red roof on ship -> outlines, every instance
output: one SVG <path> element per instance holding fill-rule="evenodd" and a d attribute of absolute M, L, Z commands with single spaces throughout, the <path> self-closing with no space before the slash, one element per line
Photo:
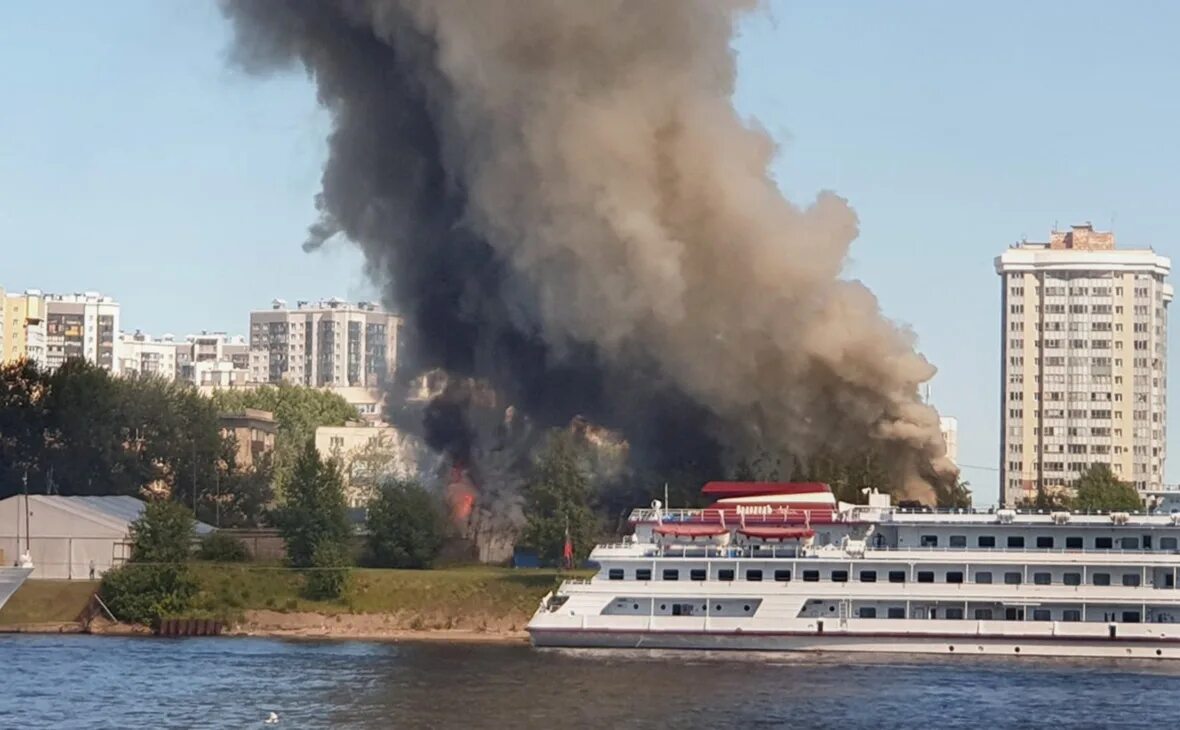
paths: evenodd
<path fill-rule="evenodd" d="M 719 499 L 730 497 L 747 497 L 785 495 L 828 494 L 832 491 L 828 484 L 817 482 L 754 482 L 715 481 L 706 483 L 701 493 Z"/>

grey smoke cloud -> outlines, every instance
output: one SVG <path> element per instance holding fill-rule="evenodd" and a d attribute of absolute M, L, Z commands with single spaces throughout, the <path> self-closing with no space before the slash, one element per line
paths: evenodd
<path fill-rule="evenodd" d="M 918 388 L 936 369 L 915 351 L 914 335 L 883 317 L 876 298 L 863 284 L 839 278 L 859 223 L 845 199 L 826 191 L 805 207 L 788 202 L 767 173 L 776 149 L 768 135 L 739 118 L 731 103 L 736 66 L 730 43 L 739 15 L 756 4 L 715 0 L 529 0 L 336 0 L 230 0 L 223 5 L 236 30 L 235 58 L 255 72 L 302 62 L 334 120 L 317 221 L 309 230 L 309 247 L 341 232 L 364 249 L 370 273 L 387 286 L 390 300 L 407 314 L 416 333 L 420 364 L 488 379 L 538 422 L 563 423 L 576 414 L 623 428 L 639 449 L 683 451 L 705 460 L 759 446 L 804 457 L 820 449 L 857 450 L 876 442 L 915 494 L 929 479 L 953 477 L 933 409 L 919 401 Z"/>

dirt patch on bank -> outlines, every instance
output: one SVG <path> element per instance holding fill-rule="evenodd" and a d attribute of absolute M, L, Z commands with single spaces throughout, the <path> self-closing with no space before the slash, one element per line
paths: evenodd
<path fill-rule="evenodd" d="M 286 612 L 267 610 L 247 610 L 242 620 L 226 630 L 225 635 L 340 638 L 363 639 L 418 639 L 464 641 L 523 641 L 528 638 L 524 630 L 528 617 L 502 617 L 466 616 L 458 619 L 446 615 L 433 616 L 416 613 L 343 614 L 327 614 L 312 612 Z"/>

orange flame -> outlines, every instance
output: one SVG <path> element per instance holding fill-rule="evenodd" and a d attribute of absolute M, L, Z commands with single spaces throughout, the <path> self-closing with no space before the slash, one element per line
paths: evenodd
<path fill-rule="evenodd" d="M 449 505 L 452 519 L 457 526 L 465 527 L 474 508 L 477 493 L 465 470 L 455 466 L 451 472 L 450 482 L 447 486 L 445 492 L 446 500 Z"/>

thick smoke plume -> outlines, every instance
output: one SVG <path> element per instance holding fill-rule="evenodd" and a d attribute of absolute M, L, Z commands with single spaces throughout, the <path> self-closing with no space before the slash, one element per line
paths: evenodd
<path fill-rule="evenodd" d="M 739 15 L 753 3 L 716 0 L 479 0 L 285 0 L 232 0 L 224 6 L 236 29 L 235 60 L 254 72 L 303 63 L 334 120 L 310 248 L 340 233 L 364 248 L 371 274 L 388 286 L 389 300 L 408 316 L 421 369 L 434 367 L 485 380 L 538 425 L 567 423 L 574 414 L 624 430 L 633 451 L 655 466 L 689 459 L 719 468 L 724 459 L 757 447 L 804 457 L 817 451 L 881 449 L 912 494 L 932 479 L 953 478 L 934 410 L 919 401 L 918 387 L 935 369 L 914 350 L 913 336 L 884 318 L 873 294 L 860 283 L 839 278 L 858 223 L 846 201 L 828 192 L 804 208 L 786 201 L 767 171 L 776 149 L 767 135 L 739 118 L 731 103 L 736 67 L 730 44 Z M 439 446 L 468 449 L 461 413 L 435 412 L 444 433 L 460 434 L 460 441 Z"/>

